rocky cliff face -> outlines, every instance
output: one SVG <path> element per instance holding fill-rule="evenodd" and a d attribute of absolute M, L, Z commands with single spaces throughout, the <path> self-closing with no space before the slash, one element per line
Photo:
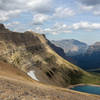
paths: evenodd
<path fill-rule="evenodd" d="M 86 66 L 86 68 L 91 69 L 93 69 L 100 68 L 100 42 L 96 42 L 96 43 L 90 46 L 89 47 L 87 51 L 83 57 L 82 58 L 84 62 L 84 59 L 87 59 L 87 61 L 85 61 L 84 66 Z"/>
<path fill-rule="evenodd" d="M 89 46 L 86 44 L 76 40 L 71 39 L 73 40 L 65 40 L 57 41 L 53 41 L 51 42 L 55 44 L 55 45 L 64 49 L 64 53 L 61 52 L 57 54 L 61 54 L 59 55 L 63 54 L 62 57 L 74 64 L 82 68 L 83 69 L 87 70 L 88 69 L 93 69 L 100 68 L 100 42 L 96 42 L 95 44 Z M 57 48 L 56 50 L 54 49 L 57 53 L 59 51 Z"/>
<path fill-rule="evenodd" d="M 87 54 L 92 54 L 93 53 L 100 52 L 100 42 L 96 42 L 96 43 L 90 46 L 89 47 L 87 51 Z"/>
<path fill-rule="evenodd" d="M 88 47 L 88 45 L 84 43 L 77 40 L 71 39 L 66 39 L 64 40 L 52 41 L 52 43 L 59 47 L 61 47 L 64 51 L 67 56 L 74 56 L 78 55 L 83 54 L 85 53 Z"/>
<path fill-rule="evenodd" d="M 73 60 L 68 60 L 71 62 L 82 68 L 87 70 L 88 69 L 96 69 L 100 68 L 100 42 L 98 42 L 94 44 L 89 46 L 89 47 L 85 53 L 84 54 L 83 56 L 82 54 L 71 57 L 72 59 Z"/>
<path fill-rule="evenodd" d="M 0 24 L 0 30 L 6 30 L 5 26 L 2 24 Z"/>
<path fill-rule="evenodd" d="M 86 75 L 88 74 L 76 66 L 72 64 L 67 61 L 66 61 L 54 52 L 48 44 L 49 44 L 47 39 L 46 39 L 44 35 L 42 35 L 32 32 L 28 32 L 28 31 L 23 33 L 11 32 L 11 31 L 7 29 L 1 24 L 0 27 L 0 60 L 7 62 L 16 66 L 21 70 L 24 72 L 29 74 L 35 80 L 37 80 L 46 84 L 50 84 L 58 86 L 65 87 L 71 84 L 81 83 L 82 78 L 85 74 Z"/>

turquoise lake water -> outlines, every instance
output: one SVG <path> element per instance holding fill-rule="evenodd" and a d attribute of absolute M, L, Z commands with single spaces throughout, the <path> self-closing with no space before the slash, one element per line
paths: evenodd
<path fill-rule="evenodd" d="M 89 86 L 87 85 L 83 86 L 77 86 L 71 89 L 77 91 L 84 92 L 92 94 L 100 95 L 100 87 L 94 86 Z"/>

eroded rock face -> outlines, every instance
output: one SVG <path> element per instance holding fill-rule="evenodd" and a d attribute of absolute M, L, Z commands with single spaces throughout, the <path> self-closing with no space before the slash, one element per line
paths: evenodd
<path fill-rule="evenodd" d="M 96 43 L 90 46 L 89 47 L 87 51 L 88 54 L 91 54 L 95 52 L 99 52 L 100 54 L 100 42 L 96 42 Z"/>
<path fill-rule="evenodd" d="M 2 24 L 0 24 L 0 30 L 5 30 L 6 29 L 4 25 Z"/>
<path fill-rule="evenodd" d="M 70 57 L 82 54 L 84 54 L 88 48 L 88 45 L 85 43 L 77 40 L 71 39 L 65 39 L 65 40 L 51 41 L 51 42 L 57 46 L 62 48 L 64 51 L 67 57 L 68 56 L 72 56 Z"/>
<path fill-rule="evenodd" d="M 95 44 L 89 46 L 86 52 L 83 54 L 70 57 L 71 58 L 73 58 L 68 61 L 72 62 L 74 64 L 75 64 L 83 69 L 88 70 L 95 69 L 99 69 L 100 67 L 100 42 L 96 42 Z M 98 70 L 97 72 L 99 72 Z"/>
<path fill-rule="evenodd" d="M 6 30 L 5 26 L 2 24 L 0 24 L 0 59 L 8 62 L 12 64 L 13 64 L 18 67 L 25 72 L 30 71 L 28 70 L 33 69 L 34 65 L 37 60 L 36 58 L 35 60 L 33 59 L 35 55 L 41 55 L 42 52 L 46 52 L 45 51 L 44 45 L 41 42 L 37 34 L 32 32 L 28 32 L 28 31 L 23 33 L 11 32 L 13 31 Z M 42 35 L 41 36 L 42 38 Z"/>

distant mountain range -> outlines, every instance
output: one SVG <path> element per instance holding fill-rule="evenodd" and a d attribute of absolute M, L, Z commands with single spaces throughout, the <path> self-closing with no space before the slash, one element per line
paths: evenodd
<path fill-rule="evenodd" d="M 52 43 L 59 47 L 61 47 L 64 51 L 67 56 L 73 56 L 83 54 L 85 53 L 88 47 L 89 46 L 85 43 L 81 42 L 77 40 L 71 39 L 65 39 L 67 40 L 62 40 L 54 41 L 53 39 Z"/>
<path fill-rule="evenodd" d="M 85 43 L 79 41 L 77 40 L 72 39 L 68 40 L 64 40 L 54 41 L 51 42 L 57 46 L 57 47 L 61 47 L 64 51 L 65 55 L 63 53 L 64 57 L 63 58 L 67 59 L 69 61 L 74 64 L 75 64 L 84 69 L 91 69 L 100 68 L 100 42 L 96 42 L 95 44 L 89 46 Z"/>
<path fill-rule="evenodd" d="M 71 58 L 76 61 L 76 65 L 77 65 L 84 69 L 95 69 L 100 68 L 100 42 L 98 42 L 94 44 L 89 46 L 85 54 L 83 55 L 78 55 Z"/>

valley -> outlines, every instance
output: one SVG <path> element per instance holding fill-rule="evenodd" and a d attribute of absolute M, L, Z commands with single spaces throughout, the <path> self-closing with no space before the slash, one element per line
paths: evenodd
<path fill-rule="evenodd" d="M 99 69 L 100 67 L 100 42 L 97 42 L 92 45 L 88 45 L 85 43 L 75 40 L 71 39 L 73 40 L 70 39 L 70 40 L 65 39 L 67 40 L 52 41 L 50 41 L 56 45 L 56 46 L 63 49 L 62 57 L 72 63 L 76 65 L 85 70 Z M 76 52 L 75 50 L 74 52 L 74 48 L 77 48 Z M 60 51 L 56 49 L 55 51 L 58 52 L 56 51 Z M 62 54 L 57 53 L 60 55 Z M 70 44 L 70 48 L 69 46 Z"/>

